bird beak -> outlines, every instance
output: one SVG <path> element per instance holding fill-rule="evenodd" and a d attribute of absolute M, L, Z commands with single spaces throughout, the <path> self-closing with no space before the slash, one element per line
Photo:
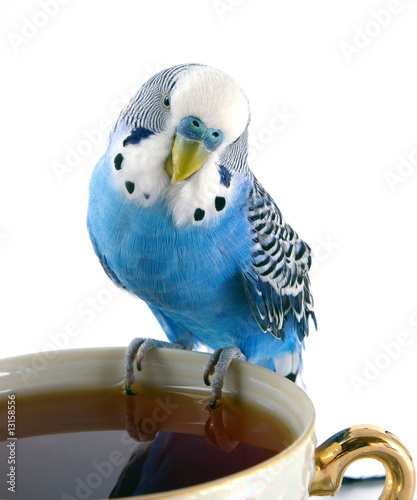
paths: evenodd
<path fill-rule="evenodd" d="M 201 142 L 197 140 L 190 140 L 177 133 L 175 137 L 172 153 L 168 158 L 166 162 L 166 170 L 171 177 L 171 183 L 174 184 L 189 177 L 195 172 L 204 164 L 211 153 L 207 150 Z"/>

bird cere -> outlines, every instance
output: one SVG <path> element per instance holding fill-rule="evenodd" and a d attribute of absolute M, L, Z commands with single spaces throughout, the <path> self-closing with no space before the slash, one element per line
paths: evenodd
<path fill-rule="evenodd" d="M 315 321 L 308 271 L 311 265 L 311 249 L 285 221 L 275 202 L 257 180 L 248 165 L 248 129 L 250 118 L 249 104 L 244 93 L 231 77 L 216 69 L 198 64 L 173 66 L 157 74 L 144 84 L 122 112 L 111 133 L 107 150 L 96 166 L 91 179 L 88 215 L 88 228 L 94 249 L 105 271 L 114 283 L 145 301 L 157 319 L 170 342 L 165 342 L 144 338 L 134 339 L 126 352 L 126 391 L 131 394 L 134 381 L 133 365 L 136 358 L 139 370 L 148 351 L 156 347 L 191 349 L 205 346 L 214 351 L 203 374 L 206 384 L 212 386 L 211 407 L 217 407 L 228 366 L 233 359 L 245 359 L 294 380 L 301 366 L 302 344 L 309 331 L 309 320 Z"/>

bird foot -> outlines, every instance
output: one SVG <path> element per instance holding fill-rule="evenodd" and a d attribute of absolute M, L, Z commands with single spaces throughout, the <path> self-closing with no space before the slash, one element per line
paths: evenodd
<path fill-rule="evenodd" d="M 209 376 L 214 375 L 211 385 L 212 387 L 212 397 L 210 403 L 210 408 L 215 409 L 221 405 L 216 402 L 222 397 L 222 389 L 227 371 L 233 359 L 237 359 L 246 361 L 246 358 L 242 352 L 237 347 L 220 348 L 216 349 L 210 358 L 206 366 L 203 377 L 206 385 L 210 386 Z"/>
<path fill-rule="evenodd" d="M 150 350 L 156 348 L 187 349 L 184 345 L 177 343 L 173 343 L 147 338 L 134 338 L 126 350 L 125 359 L 125 390 L 127 395 L 135 395 L 131 388 L 135 381 L 134 372 L 134 362 L 136 357 L 137 370 L 141 371 L 143 361 Z"/>

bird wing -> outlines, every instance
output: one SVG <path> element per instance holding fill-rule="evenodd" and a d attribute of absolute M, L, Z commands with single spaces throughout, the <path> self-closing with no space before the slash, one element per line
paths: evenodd
<path fill-rule="evenodd" d="M 311 265 L 311 249 L 284 220 L 278 208 L 273 200 L 255 178 L 254 184 L 249 194 L 248 201 L 249 206 L 248 219 L 252 233 L 252 262 L 250 268 L 243 271 L 243 280 L 247 298 L 252 311 L 259 325 L 263 331 L 269 331 L 275 336 L 284 340 L 285 335 L 284 330 L 285 322 L 289 320 L 292 315 L 298 322 L 297 334 L 300 342 L 308 335 L 308 320 L 311 315 L 316 326 L 315 317 L 308 273 Z"/>

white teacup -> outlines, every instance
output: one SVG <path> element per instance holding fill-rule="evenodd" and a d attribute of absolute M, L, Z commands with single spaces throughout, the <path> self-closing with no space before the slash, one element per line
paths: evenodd
<path fill-rule="evenodd" d="M 323 496 L 334 495 L 339 489 L 345 469 L 354 461 L 361 458 L 376 458 L 384 464 L 387 476 L 381 500 L 412 500 L 415 489 L 415 471 L 411 457 L 404 445 L 391 433 L 379 427 L 364 425 L 344 430 L 316 448 L 314 407 L 307 395 L 295 384 L 271 371 L 245 362 L 233 361 L 225 380 L 223 398 L 236 397 L 253 402 L 283 423 L 295 437 L 295 441 L 282 452 L 254 467 L 213 481 L 164 493 L 133 497 L 139 499 L 197 499 L 201 498 L 230 499 L 256 499 L 303 500 L 312 495 Z M 4 437 L 8 435 L 7 418 L 12 408 L 10 394 L 16 399 L 15 412 L 19 413 L 19 406 L 24 407 L 24 401 L 47 400 L 49 394 L 68 394 L 75 390 L 89 394 L 95 388 L 100 391 L 116 387 L 122 389 L 124 370 L 124 348 L 103 348 L 59 351 L 0 360 L 0 425 Z M 164 349 L 155 349 L 149 353 L 140 373 L 136 373 L 137 388 L 159 391 L 167 389 L 186 388 L 209 399 L 211 390 L 203 385 L 202 375 L 209 356 L 204 353 Z M 53 434 L 59 431 L 47 418 L 53 410 L 54 400 L 35 410 L 39 412 L 45 409 L 45 425 L 43 429 L 28 420 L 17 434 L 19 438 L 42 434 Z M 110 408 L 101 424 L 101 428 L 124 429 L 126 424 L 121 408 Z M 172 419 L 161 419 L 160 430 L 170 430 L 175 420 L 176 429 L 181 422 L 181 412 L 176 412 Z M 79 422 L 67 422 L 66 432 L 80 432 Z M 65 420 L 65 409 L 62 405 L 57 410 Z M 79 411 L 89 412 L 87 405 Z"/>

